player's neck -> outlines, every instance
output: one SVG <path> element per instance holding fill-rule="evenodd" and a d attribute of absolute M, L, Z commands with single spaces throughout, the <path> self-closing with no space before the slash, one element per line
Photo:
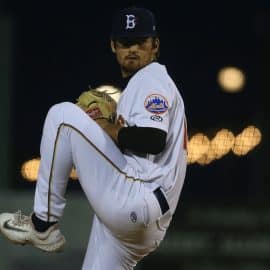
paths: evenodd
<path fill-rule="evenodd" d="M 138 70 L 133 71 L 129 71 L 122 69 L 121 70 L 122 78 L 124 79 L 132 77 Z"/>
<path fill-rule="evenodd" d="M 123 79 L 132 77 L 132 76 L 140 70 L 152 63 L 155 62 L 155 58 L 153 61 L 149 62 L 146 64 L 135 70 L 128 70 L 122 67 L 121 66 L 121 71 L 122 77 Z"/>

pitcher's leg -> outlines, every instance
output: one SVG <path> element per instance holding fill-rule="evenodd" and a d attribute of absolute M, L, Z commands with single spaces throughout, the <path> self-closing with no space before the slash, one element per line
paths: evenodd
<path fill-rule="evenodd" d="M 35 195 L 34 210 L 36 216 L 45 221 L 57 221 L 58 217 L 62 216 L 65 205 L 65 193 L 68 180 L 72 165 L 72 156 L 70 144 L 66 140 L 69 130 L 67 129 L 58 130 L 56 134 L 50 134 L 49 137 L 47 127 L 49 121 L 47 117 L 44 130 L 45 130 L 41 143 L 41 159 Z M 49 132 L 53 133 L 55 131 L 51 128 Z"/>
<path fill-rule="evenodd" d="M 35 200 L 34 211 L 39 218 L 45 221 L 56 221 L 63 213 L 65 202 L 64 196 L 69 175 L 73 161 L 80 176 L 84 170 L 88 173 L 83 173 L 83 184 L 88 198 L 91 189 L 92 194 L 101 194 L 104 189 L 109 188 L 104 182 L 112 182 L 112 178 L 117 179 L 119 174 L 126 175 L 122 171 L 126 165 L 126 161 L 122 154 L 113 142 L 104 131 L 77 106 L 71 103 L 62 103 L 52 107 L 48 113 L 44 126 L 41 147 L 41 161 L 35 196 Z M 76 136 L 76 140 L 71 139 Z"/>
<path fill-rule="evenodd" d="M 95 216 L 94 218 L 87 250 L 83 263 L 82 270 L 119 270 L 131 270 L 136 266 L 136 262 L 130 255 L 128 251 L 119 240 L 115 238 L 102 222 Z"/>
<path fill-rule="evenodd" d="M 50 218 L 50 221 L 57 220 L 61 217 L 65 204 L 64 195 L 72 162 L 75 166 L 83 189 L 93 209 L 100 220 L 101 232 L 105 233 L 108 243 L 104 247 L 104 254 L 112 261 L 117 264 L 124 266 L 130 264 L 129 258 L 126 254 L 130 250 L 125 250 L 122 244 L 116 245 L 123 239 L 136 238 L 141 239 L 144 234 L 144 227 L 146 216 L 144 210 L 144 194 L 145 190 L 143 181 L 135 177 L 135 172 L 128 167 L 125 158 L 117 147 L 104 131 L 80 109 L 75 104 L 65 103 L 54 106 L 48 114 L 44 128 L 42 140 L 42 151 L 41 168 L 37 185 L 35 205 L 35 213 L 44 218 Z M 114 269 L 119 270 L 121 266 Z M 100 268 L 103 269 L 113 269 L 111 268 Z M 102 260 L 102 256 L 97 257 Z"/>
<path fill-rule="evenodd" d="M 129 166 L 121 167 L 125 160 L 122 154 L 110 138 L 105 138 L 102 132 L 100 140 L 104 140 L 106 144 L 100 143 L 98 140 L 91 137 L 91 132 L 85 131 L 83 134 L 74 127 L 70 127 L 72 131 L 70 135 L 73 161 L 77 171 L 81 185 L 94 211 L 106 226 L 111 230 L 118 233 L 129 230 L 135 230 L 144 225 L 145 217 L 143 208 L 145 189 L 143 181 L 135 177 L 135 173 Z M 132 222 L 131 217 L 134 211 L 136 212 L 136 222 Z M 93 131 L 98 133 L 101 128 L 93 126 Z M 108 156 L 113 153 L 111 160 Z"/>

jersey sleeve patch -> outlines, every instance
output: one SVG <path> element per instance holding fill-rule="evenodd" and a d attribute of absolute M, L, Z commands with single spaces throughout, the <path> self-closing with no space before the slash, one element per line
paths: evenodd
<path fill-rule="evenodd" d="M 147 96 L 144 102 L 145 109 L 151 113 L 156 114 L 161 114 L 165 113 L 168 109 L 168 103 L 167 99 L 163 96 L 159 94 L 150 94 L 152 95 Z"/>
<path fill-rule="evenodd" d="M 150 119 L 154 121 L 161 122 L 163 121 L 163 118 L 159 115 L 153 114 L 155 115 L 151 115 Z"/>

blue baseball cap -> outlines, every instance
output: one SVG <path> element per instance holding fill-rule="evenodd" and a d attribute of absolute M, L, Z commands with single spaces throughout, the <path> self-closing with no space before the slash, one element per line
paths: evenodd
<path fill-rule="evenodd" d="M 125 38 L 152 37 L 157 36 L 156 23 L 154 15 L 150 10 L 143 8 L 131 7 L 120 10 L 116 12 L 113 18 L 111 36 L 112 39 Z"/>

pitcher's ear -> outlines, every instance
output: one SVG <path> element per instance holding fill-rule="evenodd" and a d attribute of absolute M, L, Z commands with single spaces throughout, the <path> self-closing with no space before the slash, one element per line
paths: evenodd
<path fill-rule="evenodd" d="M 116 52 L 115 47 L 115 43 L 112 39 L 110 42 L 111 45 L 111 49 L 114 54 Z"/>
<path fill-rule="evenodd" d="M 160 45 L 160 41 L 159 38 L 156 38 L 154 41 L 154 48 L 157 48 L 158 49 Z"/>

